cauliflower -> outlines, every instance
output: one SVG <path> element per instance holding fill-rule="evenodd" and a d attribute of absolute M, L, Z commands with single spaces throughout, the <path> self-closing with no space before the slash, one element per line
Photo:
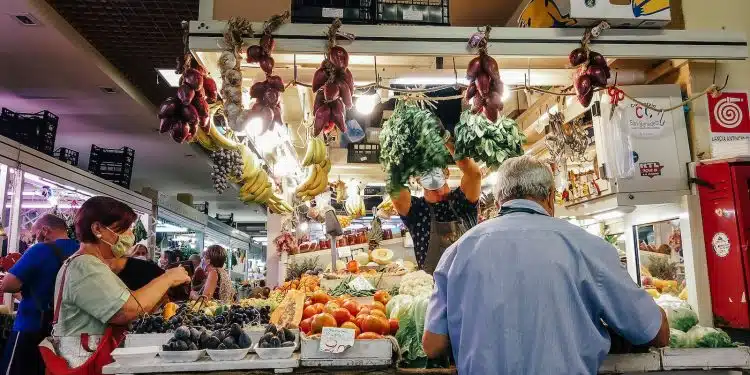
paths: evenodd
<path fill-rule="evenodd" d="M 434 283 L 433 277 L 425 272 L 420 270 L 421 271 L 412 272 L 404 275 L 400 283 L 399 294 L 404 295 L 410 295 L 416 297 L 425 295 L 427 296 L 431 295 L 433 289 Z"/>

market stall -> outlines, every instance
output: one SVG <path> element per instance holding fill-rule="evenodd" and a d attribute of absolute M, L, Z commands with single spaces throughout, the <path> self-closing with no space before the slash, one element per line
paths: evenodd
<path fill-rule="evenodd" d="M 456 155 L 476 159 L 486 180 L 505 159 L 525 153 L 552 160 L 558 180 L 560 216 L 565 216 L 610 240 L 634 280 L 650 291 L 678 327 L 671 349 L 610 356 L 602 368 L 602 373 L 657 372 L 675 369 L 750 369 L 750 353 L 746 347 L 736 347 L 723 332 L 696 324 L 709 322 L 699 293 L 701 263 L 691 259 L 695 241 L 684 197 L 689 194 L 686 163 L 690 161 L 685 118 L 668 107 L 682 108 L 682 94 L 678 85 L 648 85 L 647 68 L 673 58 L 746 59 L 746 44 L 742 36 L 681 31 L 579 30 L 352 25 L 335 21 L 331 25 L 288 23 L 288 14 L 275 15 L 262 24 L 235 18 L 228 22 L 205 19 L 189 23 L 188 43 L 192 54 L 182 57 L 176 71 L 181 75 L 175 98 L 166 99 L 159 110 L 160 130 L 179 143 L 190 141 L 209 154 L 215 167 L 212 177 L 217 192 L 229 192 L 248 204 L 264 204 L 269 210 L 264 262 L 267 284 L 275 288 L 267 299 L 245 298 L 228 307 L 216 303 L 177 306 L 130 332 L 131 345 L 143 334 L 161 334 L 148 347 L 135 351 L 155 360 L 138 364 L 116 363 L 106 369 L 107 374 L 267 369 L 292 373 L 296 367 L 342 366 L 350 368 L 373 367 L 406 372 L 435 367 L 450 374 L 450 363 L 427 361 L 421 342 L 427 303 L 434 287 L 431 274 L 415 270 L 414 239 L 407 233 L 389 197 L 395 186 L 408 186 L 414 197 L 421 193 L 410 178 L 435 168 L 448 168 L 451 188 L 461 179 L 460 167 L 451 165 L 437 129 L 440 122 L 453 132 Z M 232 235 L 215 229 L 208 221 L 204 239 L 219 242 Z M 204 329 L 232 337 L 220 349 L 204 335 Z M 482 195 L 480 219 L 492 218 L 492 197 Z M 288 350 L 273 363 L 263 358 L 262 349 Z M 234 350 L 240 360 L 222 363 L 217 356 Z M 172 352 L 185 352 L 185 363 L 170 366 Z M 629 123 L 632 139 L 624 140 L 617 127 Z M 634 64 L 617 63 L 625 59 L 637 60 Z"/>

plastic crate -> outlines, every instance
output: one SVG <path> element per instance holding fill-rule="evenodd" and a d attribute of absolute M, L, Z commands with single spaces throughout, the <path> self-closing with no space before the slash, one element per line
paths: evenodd
<path fill-rule="evenodd" d="M 92 145 L 88 168 L 91 173 L 104 179 L 126 188 L 129 188 L 132 174 L 135 152 L 132 148 L 126 147 L 118 149 L 108 149 Z"/>
<path fill-rule="evenodd" d="M 54 156 L 55 158 L 73 166 L 77 166 L 79 158 L 79 152 L 68 148 L 61 147 L 54 151 Z"/>
<path fill-rule="evenodd" d="M 379 164 L 380 148 L 379 144 L 361 143 L 352 143 L 347 146 L 347 162 L 352 163 Z"/>
<path fill-rule="evenodd" d="M 449 16 L 449 0 L 375 0 L 377 3 L 376 22 L 379 24 L 407 24 L 430 25 L 450 25 Z"/>
<path fill-rule="evenodd" d="M 34 114 L 20 113 L 15 112 L 7 108 L 2 108 L 0 115 L 0 135 L 10 138 L 26 146 L 51 156 L 54 154 L 54 147 L 59 117 L 46 110 Z"/>
<path fill-rule="evenodd" d="M 297 23 L 330 23 L 338 17 L 345 24 L 373 24 L 375 21 L 375 0 L 292 0 L 291 21 Z"/>

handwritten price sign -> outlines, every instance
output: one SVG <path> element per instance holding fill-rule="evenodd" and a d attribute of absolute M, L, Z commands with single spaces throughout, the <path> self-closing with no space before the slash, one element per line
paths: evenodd
<path fill-rule="evenodd" d="M 353 346 L 355 338 L 355 331 L 352 329 L 342 328 L 324 327 L 321 334 L 320 345 L 319 349 L 321 352 L 334 353 L 340 353 Z"/>

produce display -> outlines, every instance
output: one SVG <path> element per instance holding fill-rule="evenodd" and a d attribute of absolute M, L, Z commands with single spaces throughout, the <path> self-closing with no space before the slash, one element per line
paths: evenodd
<path fill-rule="evenodd" d="M 435 168 L 442 168 L 446 167 L 450 157 L 438 129 L 440 120 L 431 112 L 422 108 L 412 102 L 398 101 L 391 116 L 384 124 L 380 136 L 380 162 L 388 175 L 386 188 L 389 193 L 397 191 L 405 187 L 410 177 L 419 175 Z"/>
<path fill-rule="evenodd" d="M 362 305 L 353 299 L 344 297 L 335 298 L 322 292 L 316 293 L 306 299 L 304 304 L 303 319 L 299 325 L 300 330 L 311 338 L 317 338 L 324 327 L 336 327 L 354 329 L 356 339 L 378 339 L 384 336 L 396 334 L 399 330 L 399 322 L 395 319 L 387 319 L 385 306 L 391 298 L 387 293 L 379 291 L 376 295 L 375 300 L 372 304 Z"/>
<path fill-rule="evenodd" d="M 259 341 L 259 348 L 269 348 L 292 347 L 296 346 L 296 337 L 292 331 L 287 328 L 270 324 L 266 328 L 264 334 Z"/>
<path fill-rule="evenodd" d="M 464 111 L 460 117 L 460 121 L 455 128 L 455 158 L 459 160 L 468 157 L 478 162 L 484 162 L 489 169 L 496 167 L 509 158 L 519 156 L 523 154 L 522 144 L 527 140 L 525 134 L 519 131 L 516 122 L 511 119 L 504 117 L 492 122 L 485 117 L 472 114 L 471 111 Z"/>
<path fill-rule="evenodd" d="M 504 85 L 500 77 L 498 67 L 496 60 L 487 54 L 486 49 L 481 48 L 479 55 L 470 61 L 466 73 L 466 77 L 469 81 L 469 85 L 464 95 L 466 101 L 472 104 L 471 110 L 473 114 L 483 114 L 490 122 L 494 123 L 498 119 L 500 111 L 504 108 L 502 97 L 504 89 Z"/>
<path fill-rule="evenodd" d="M 278 289 L 284 292 L 290 290 L 299 290 L 307 294 L 315 292 L 320 289 L 319 280 L 318 276 L 310 275 L 304 275 L 299 279 L 297 279 L 284 282 Z"/>
<path fill-rule="evenodd" d="M 205 70 L 201 67 L 191 68 L 189 66 L 191 59 L 187 57 L 184 62 L 179 60 L 177 73 L 181 75 L 176 97 L 170 97 L 161 103 L 158 114 L 160 121 L 159 133 L 170 133 L 173 140 L 179 143 L 193 140 L 197 133 L 199 126 L 205 133 L 209 125 L 209 104 L 216 102 L 218 98 L 216 88 L 216 84 L 210 77 L 206 76 Z"/>
<path fill-rule="evenodd" d="M 163 315 L 146 315 L 138 319 L 131 324 L 130 333 L 166 333 L 175 331 L 179 326 L 184 326 L 214 330 L 229 328 L 232 324 L 247 325 L 256 325 L 267 324 L 270 320 L 271 309 L 269 305 L 255 307 L 248 305 L 222 305 L 215 302 L 204 303 L 200 300 L 181 304 L 177 307 L 171 306 L 175 303 L 166 304 Z"/>
<path fill-rule="evenodd" d="M 578 100 L 582 106 L 587 107 L 591 102 L 596 88 L 603 88 L 607 86 L 607 81 L 611 75 L 610 69 L 607 64 L 606 58 L 599 53 L 592 51 L 586 46 L 582 46 L 572 51 L 569 55 L 569 61 L 571 65 L 577 69 L 574 78 L 574 85 Z"/>
<path fill-rule="evenodd" d="M 198 328 L 185 326 L 181 326 L 174 331 L 173 337 L 169 339 L 168 343 L 162 346 L 162 351 L 183 351 L 205 349 L 225 350 L 228 349 L 247 349 L 251 347 L 252 343 L 250 337 L 244 332 L 239 324 L 234 323 L 227 329 L 223 329 L 210 331 L 202 327 Z"/>
<path fill-rule="evenodd" d="M 328 48 L 325 54 L 325 58 L 313 76 L 312 89 L 316 94 L 314 102 L 314 117 L 313 133 L 316 137 L 322 132 L 328 133 L 337 127 L 342 134 L 346 131 L 345 120 L 345 111 L 352 108 L 353 104 L 352 96 L 354 92 L 354 80 L 352 74 L 348 68 L 349 62 L 348 52 L 340 46 L 334 45 L 336 32 L 340 26 L 340 21 L 332 25 L 328 33 Z"/>

